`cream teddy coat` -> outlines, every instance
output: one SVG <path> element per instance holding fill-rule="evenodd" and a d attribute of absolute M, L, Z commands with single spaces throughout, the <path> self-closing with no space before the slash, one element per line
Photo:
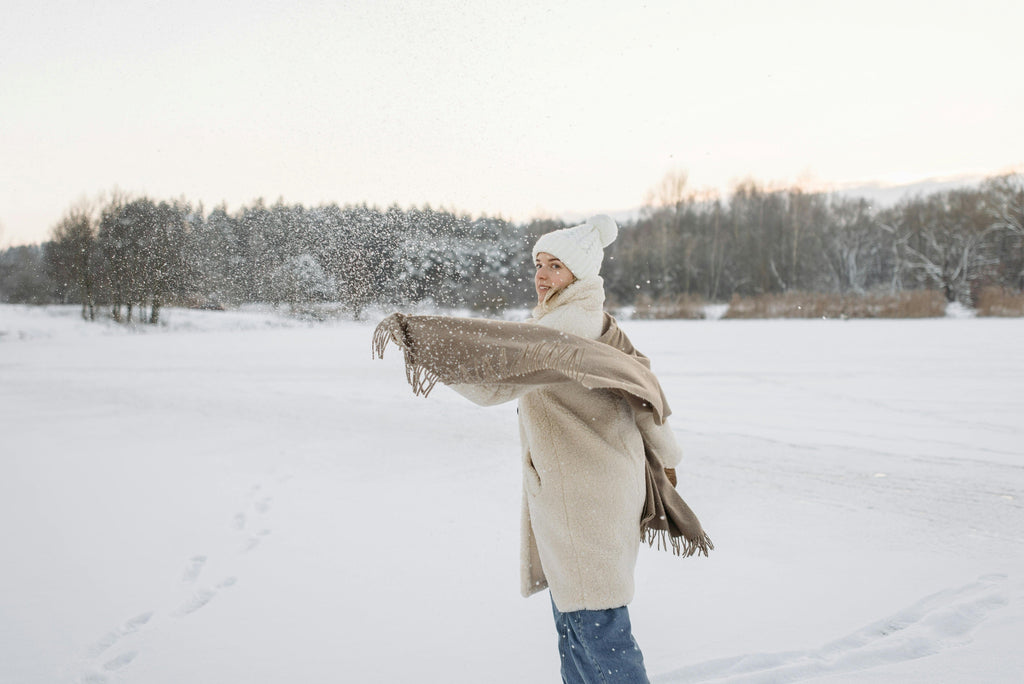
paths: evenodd
<path fill-rule="evenodd" d="M 657 426 L 650 411 L 636 413 L 621 395 L 608 390 L 589 390 L 574 381 L 533 389 L 507 385 L 450 385 L 454 389 L 482 406 L 518 399 L 523 475 L 523 497 L 521 531 L 521 590 L 525 597 L 549 587 L 559 612 L 616 608 L 630 603 L 634 593 L 634 570 L 641 537 L 640 520 L 645 498 L 645 440 L 659 453 L 665 467 L 675 467 L 682 456 L 672 432 L 666 423 Z M 534 310 L 534 323 L 598 341 L 606 329 L 603 281 L 597 276 L 575 282 L 550 296 Z"/>

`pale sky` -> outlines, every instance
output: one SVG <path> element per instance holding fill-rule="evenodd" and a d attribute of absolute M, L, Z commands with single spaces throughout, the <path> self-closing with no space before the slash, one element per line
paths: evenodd
<path fill-rule="evenodd" d="M 159 199 L 182 197 L 210 208 L 224 202 L 233 210 L 260 197 L 311 206 L 328 202 L 440 207 L 518 219 L 636 208 L 667 172 L 686 170 L 692 187 L 725 190 L 743 177 L 783 185 L 806 179 L 831 187 L 872 182 L 903 183 L 929 178 L 1020 170 L 1024 161 L 1023 3 L 1019 0 L 803 2 L 533 0 L 304 2 L 300 0 L 96 1 L 5 0 L 0 33 L 0 246 L 41 241 L 71 205 L 115 188 Z"/>

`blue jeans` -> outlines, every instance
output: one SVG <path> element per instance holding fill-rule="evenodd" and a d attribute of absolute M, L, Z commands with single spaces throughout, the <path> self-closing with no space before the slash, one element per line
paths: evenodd
<path fill-rule="evenodd" d="M 604 610 L 583 610 L 565 613 L 560 613 L 552 600 L 554 617 L 559 636 L 559 650 L 561 658 L 561 676 L 564 684 L 649 684 L 641 652 L 632 635 L 629 616 L 626 606 Z"/>

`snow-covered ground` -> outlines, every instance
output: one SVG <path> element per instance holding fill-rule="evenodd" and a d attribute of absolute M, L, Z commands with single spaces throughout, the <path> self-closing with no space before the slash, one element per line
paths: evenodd
<path fill-rule="evenodd" d="M 281 683 L 513 683 L 558 681 L 556 643 L 547 598 L 518 596 L 519 453 L 514 406 L 478 408 L 441 386 L 427 400 L 412 396 L 394 348 L 383 361 L 370 360 L 372 322 L 306 325 L 267 313 L 165 311 L 166 326 L 133 328 L 78 320 L 76 308 L 0 307 L 0 682 Z M 651 357 L 675 412 L 672 423 L 686 451 L 679 487 L 717 544 L 710 558 L 681 559 L 642 548 L 632 618 L 654 682 L 1018 682 L 1024 669 L 1024 320 L 947 319 L 909 321 L 623 321 L 635 344 Z"/>

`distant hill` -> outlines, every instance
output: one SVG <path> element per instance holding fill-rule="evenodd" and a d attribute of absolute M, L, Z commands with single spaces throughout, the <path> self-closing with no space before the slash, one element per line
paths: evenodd
<path fill-rule="evenodd" d="M 987 177 L 979 175 L 965 175 L 953 177 L 927 179 L 912 183 L 893 185 L 878 183 L 863 183 L 837 189 L 831 192 L 846 197 L 867 199 L 874 207 L 884 208 L 893 206 L 906 197 L 922 196 L 955 189 L 977 187 Z M 610 210 L 600 210 L 587 213 L 575 212 L 565 212 L 557 217 L 567 224 L 580 224 L 592 215 L 603 213 L 609 215 L 621 224 L 638 221 L 645 207 L 635 207 L 626 209 Z"/>
<path fill-rule="evenodd" d="M 958 176 L 958 177 L 939 179 L 928 179 L 913 183 L 898 185 L 886 185 L 879 183 L 871 183 L 852 186 L 837 190 L 835 193 L 846 197 L 862 198 L 866 199 L 877 207 L 891 207 L 906 197 L 922 196 L 962 188 L 975 188 L 985 180 L 985 176 Z"/>

